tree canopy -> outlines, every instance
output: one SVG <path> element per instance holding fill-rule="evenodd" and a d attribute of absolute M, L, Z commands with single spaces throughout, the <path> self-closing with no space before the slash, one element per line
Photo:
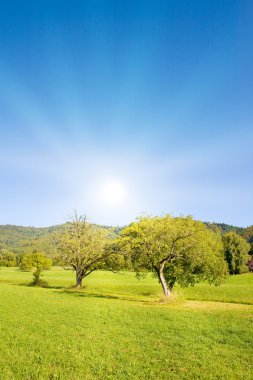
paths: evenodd
<path fill-rule="evenodd" d="M 148 270 L 152 270 L 159 280 L 163 288 L 165 296 L 170 296 L 175 282 L 183 286 L 192 285 L 202 280 L 208 280 L 210 283 L 219 284 L 227 274 L 227 266 L 224 260 L 221 239 L 219 235 L 211 231 L 201 222 L 193 220 L 191 217 L 180 217 L 174 218 L 169 215 L 156 217 L 142 217 L 121 231 L 121 248 L 126 254 L 130 254 L 133 267 L 138 274 L 143 273 Z"/>
<path fill-rule="evenodd" d="M 224 234 L 222 238 L 226 260 L 228 264 L 229 272 L 231 274 L 238 274 L 249 271 L 247 265 L 250 258 L 249 254 L 251 246 L 242 237 L 238 235 L 234 232 L 230 232 L 225 234 Z"/>
<path fill-rule="evenodd" d="M 42 252 L 32 252 L 34 253 L 30 253 L 21 255 L 19 264 L 19 268 L 22 270 L 27 270 L 25 271 L 33 270 L 33 280 L 32 285 L 39 286 L 45 286 L 46 282 L 41 280 L 41 272 L 45 269 L 50 269 L 52 264 L 52 260 Z"/>
<path fill-rule="evenodd" d="M 15 267 L 17 265 L 16 254 L 6 249 L 2 249 L 0 252 L 0 266 L 13 267 Z"/>
<path fill-rule="evenodd" d="M 110 248 L 109 240 L 110 236 L 110 230 L 104 228 L 100 228 L 92 224 L 87 222 L 86 217 L 75 215 L 66 225 L 64 229 L 53 236 L 53 241 L 57 248 L 60 261 L 62 261 L 65 265 L 73 268 L 76 273 L 76 286 L 81 288 L 83 279 L 89 275 L 94 271 L 103 268 L 109 260 L 109 258 L 115 251 Z"/>

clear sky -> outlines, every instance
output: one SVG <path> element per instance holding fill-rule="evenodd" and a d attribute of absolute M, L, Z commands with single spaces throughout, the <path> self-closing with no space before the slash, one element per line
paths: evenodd
<path fill-rule="evenodd" d="M 87 214 L 91 221 L 103 224 L 121 225 L 128 223 L 143 212 L 150 214 L 171 213 L 175 215 L 192 215 L 197 219 L 220 222 L 242 226 L 253 224 L 253 2 L 245 0 L 144 0 L 86 0 L 26 0 L 7 0 L 0 3 L 0 224 L 13 224 L 43 226 L 63 223 L 75 208 L 80 214 Z M 119 202 L 104 198 L 104 189 L 115 182 L 124 189 L 124 195 Z"/>

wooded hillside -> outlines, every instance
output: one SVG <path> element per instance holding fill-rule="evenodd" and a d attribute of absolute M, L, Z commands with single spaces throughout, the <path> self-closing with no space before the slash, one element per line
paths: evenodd
<path fill-rule="evenodd" d="M 43 251 L 48 254 L 53 253 L 54 249 L 51 243 L 51 234 L 63 228 L 64 224 L 41 228 L 10 225 L 0 225 L 0 250 L 5 248 L 15 253 L 27 253 L 32 252 L 35 250 Z M 221 223 L 211 223 L 207 222 L 205 223 L 210 229 L 219 231 L 223 234 L 227 232 L 233 231 L 245 238 L 248 242 L 253 243 L 253 225 L 246 228 L 238 227 Z M 115 228 L 114 230 L 117 234 L 120 230 L 120 228 Z"/>

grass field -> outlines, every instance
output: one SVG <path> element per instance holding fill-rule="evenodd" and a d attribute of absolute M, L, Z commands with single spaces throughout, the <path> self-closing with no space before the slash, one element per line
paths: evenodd
<path fill-rule="evenodd" d="M 205 283 L 192 288 L 184 289 L 176 288 L 177 300 L 170 304 L 160 302 L 162 295 L 160 287 L 156 280 L 150 276 L 144 280 L 138 281 L 133 273 L 117 274 L 106 272 L 98 272 L 91 275 L 85 282 L 86 288 L 80 292 L 69 288 L 74 282 L 74 274 L 56 268 L 45 273 L 44 279 L 48 281 L 49 289 L 33 288 L 26 285 L 32 280 L 31 273 L 3 267 L 0 271 L 0 379 L 74 379 L 207 379 L 252 379 L 253 335 L 253 274 L 230 277 L 221 287 L 211 287 Z"/>

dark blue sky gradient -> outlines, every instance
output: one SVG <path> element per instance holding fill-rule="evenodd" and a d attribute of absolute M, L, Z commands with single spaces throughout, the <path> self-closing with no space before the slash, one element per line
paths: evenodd
<path fill-rule="evenodd" d="M 9 1 L 0 4 L 0 173 L 1 179 L 0 224 L 48 225 L 62 222 L 74 209 L 87 214 L 95 222 L 109 224 L 125 224 L 144 211 L 154 214 L 169 212 L 175 214 L 191 214 L 196 218 L 245 226 L 252 224 L 253 206 L 252 150 L 253 126 L 253 1 L 185 1 L 128 1 L 53 1 Z M 96 197 L 96 190 L 111 178 L 125 183 L 128 194 L 125 204 L 111 210 Z"/>

